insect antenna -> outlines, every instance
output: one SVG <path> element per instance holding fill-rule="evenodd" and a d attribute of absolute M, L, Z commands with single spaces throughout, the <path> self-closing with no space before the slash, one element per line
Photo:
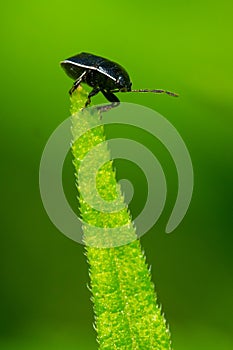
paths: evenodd
<path fill-rule="evenodd" d="M 129 92 L 144 92 L 159 93 L 157 94 L 163 93 L 174 97 L 178 97 L 179 95 L 177 94 L 166 90 L 158 89 L 151 90 L 147 89 L 139 89 L 137 90 L 132 90 Z"/>

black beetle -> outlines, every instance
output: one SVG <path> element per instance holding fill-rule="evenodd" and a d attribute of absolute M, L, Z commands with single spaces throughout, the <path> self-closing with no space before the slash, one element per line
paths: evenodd
<path fill-rule="evenodd" d="M 153 90 L 144 89 L 134 90 L 131 89 L 132 84 L 129 76 L 125 69 L 118 64 L 105 58 L 88 53 L 83 52 L 67 59 L 61 62 L 61 65 L 69 77 L 75 80 L 73 87 L 70 89 L 69 93 L 72 94 L 82 82 L 93 88 L 93 90 L 89 93 L 87 101 L 85 105 L 86 106 L 91 103 L 91 98 L 101 91 L 108 101 L 113 102 L 120 102 L 118 98 L 113 94 L 119 92 L 141 92 L 164 93 L 173 96 L 178 96 L 177 94 L 164 90 L 159 89 Z"/>

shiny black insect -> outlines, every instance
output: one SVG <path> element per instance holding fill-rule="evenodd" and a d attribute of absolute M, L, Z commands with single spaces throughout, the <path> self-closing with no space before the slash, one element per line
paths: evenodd
<path fill-rule="evenodd" d="M 69 77 L 75 80 L 73 86 L 68 93 L 72 94 L 82 82 L 93 88 L 89 94 L 88 99 L 85 105 L 86 106 L 91 103 L 91 98 L 100 92 L 104 95 L 107 100 L 111 102 L 119 102 L 119 99 L 113 94 L 119 92 L 141 92 L 164 93 L 173 96 L 178 96 L 177 94 L 164 90 L 159 89 L 153 90 L 144 89 L 134 90 L 131 89 L 132 84 L 129 76 L 125 69 L 118 64 L 105 58 L 100 57 L 89 53 L 80 53 L 61 62 L 61 65 Z"/>

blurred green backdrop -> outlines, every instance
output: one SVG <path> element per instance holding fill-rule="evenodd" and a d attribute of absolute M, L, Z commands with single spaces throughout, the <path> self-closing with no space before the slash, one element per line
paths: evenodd
<path fill-rule="evenodd" d="M 177 180 L 174 164 L 164 148 L 149 135 L 120 127 L 108 130 L 110 136 L 131 137 L 142 142 L 157 155 L 167 176 L 168 184 L 168 196 L 165 210 L 158 223 L 141 241 L 149 262 L 152 266 L 153 279 L 172 332 L 174 350 L 232 349 L 233 338 L 232 319 L 233 304 L 232 257 L 232 169 L 233 123 L 232 119 L 233 95 L 232 74 L 232 5 L 230 1 L 143 1 L 92 1 L 15 1 L 1 4 L 1 139 L 1 233 L 0 348 L 8 350 L 12 349 L 51 350 L 96 349 L 92 307 L 88 288 L 88 270 L 82 247 L 61 234 L 49 220 L 41 202 L 38 183 L 38 173 L 40 158 L 46 141 L 52 132 L 69 114 L 69 100 L 67 92 L 72 82 L 59 67 L 59 61 L 81 51 L 86 51 L 107 57 L 123 65 L 130 73 L 134 88 L 164 88 L 181 93 L 179 99 L 150 94 L 121 94 L 121 100 L 146 105 L 164 115 L 177 129 L 183 138 L 190 152 L 195 172 L 195 185 L 193 199 L 188 212 L 180 226 L 169 236 L 163 232 L 175 199 L 177 188 Z M 132 176 L 137 189 L 131 207 L 134 216 L 145 200 L 142 174 L 134 171 L 130 164 L 117 161 L 119 176 Z M 66 191 L 71 201 L 76 197 L 72 174 L 72 167 L 67 159 L 64 175 Z M 93 101 L 99 103 L 105 100 L 98 95 Z"/>

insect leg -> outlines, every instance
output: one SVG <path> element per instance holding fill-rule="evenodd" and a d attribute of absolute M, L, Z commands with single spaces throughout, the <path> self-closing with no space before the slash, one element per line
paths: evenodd
<path fill-rule="evenodd" d="M 102 94 L 103 94 L 108 101 L 113 102 L 120 102 L 119 100 L 112 92 L 103 90 L 101 89 Z"/>
<path fill-rule="evenodd" d="M 71 96 L 76 89 L 77 89 L 81 82 L 82 82 L 83 78 L 87 72 L 88 71 L 84 71 L 81 75 L 81 76 L 77 78 L 72 87 L 69 91 L 69 93 Z"/>
<path fill-rule="evenodd" d="M 89 93 L 88 98 L 85 104 L 85 108 L 86 107 L 91 103 L 91 97 L 92 97 L 99 93 L 100 89 L 101 88 L 95 88 Z"/>

